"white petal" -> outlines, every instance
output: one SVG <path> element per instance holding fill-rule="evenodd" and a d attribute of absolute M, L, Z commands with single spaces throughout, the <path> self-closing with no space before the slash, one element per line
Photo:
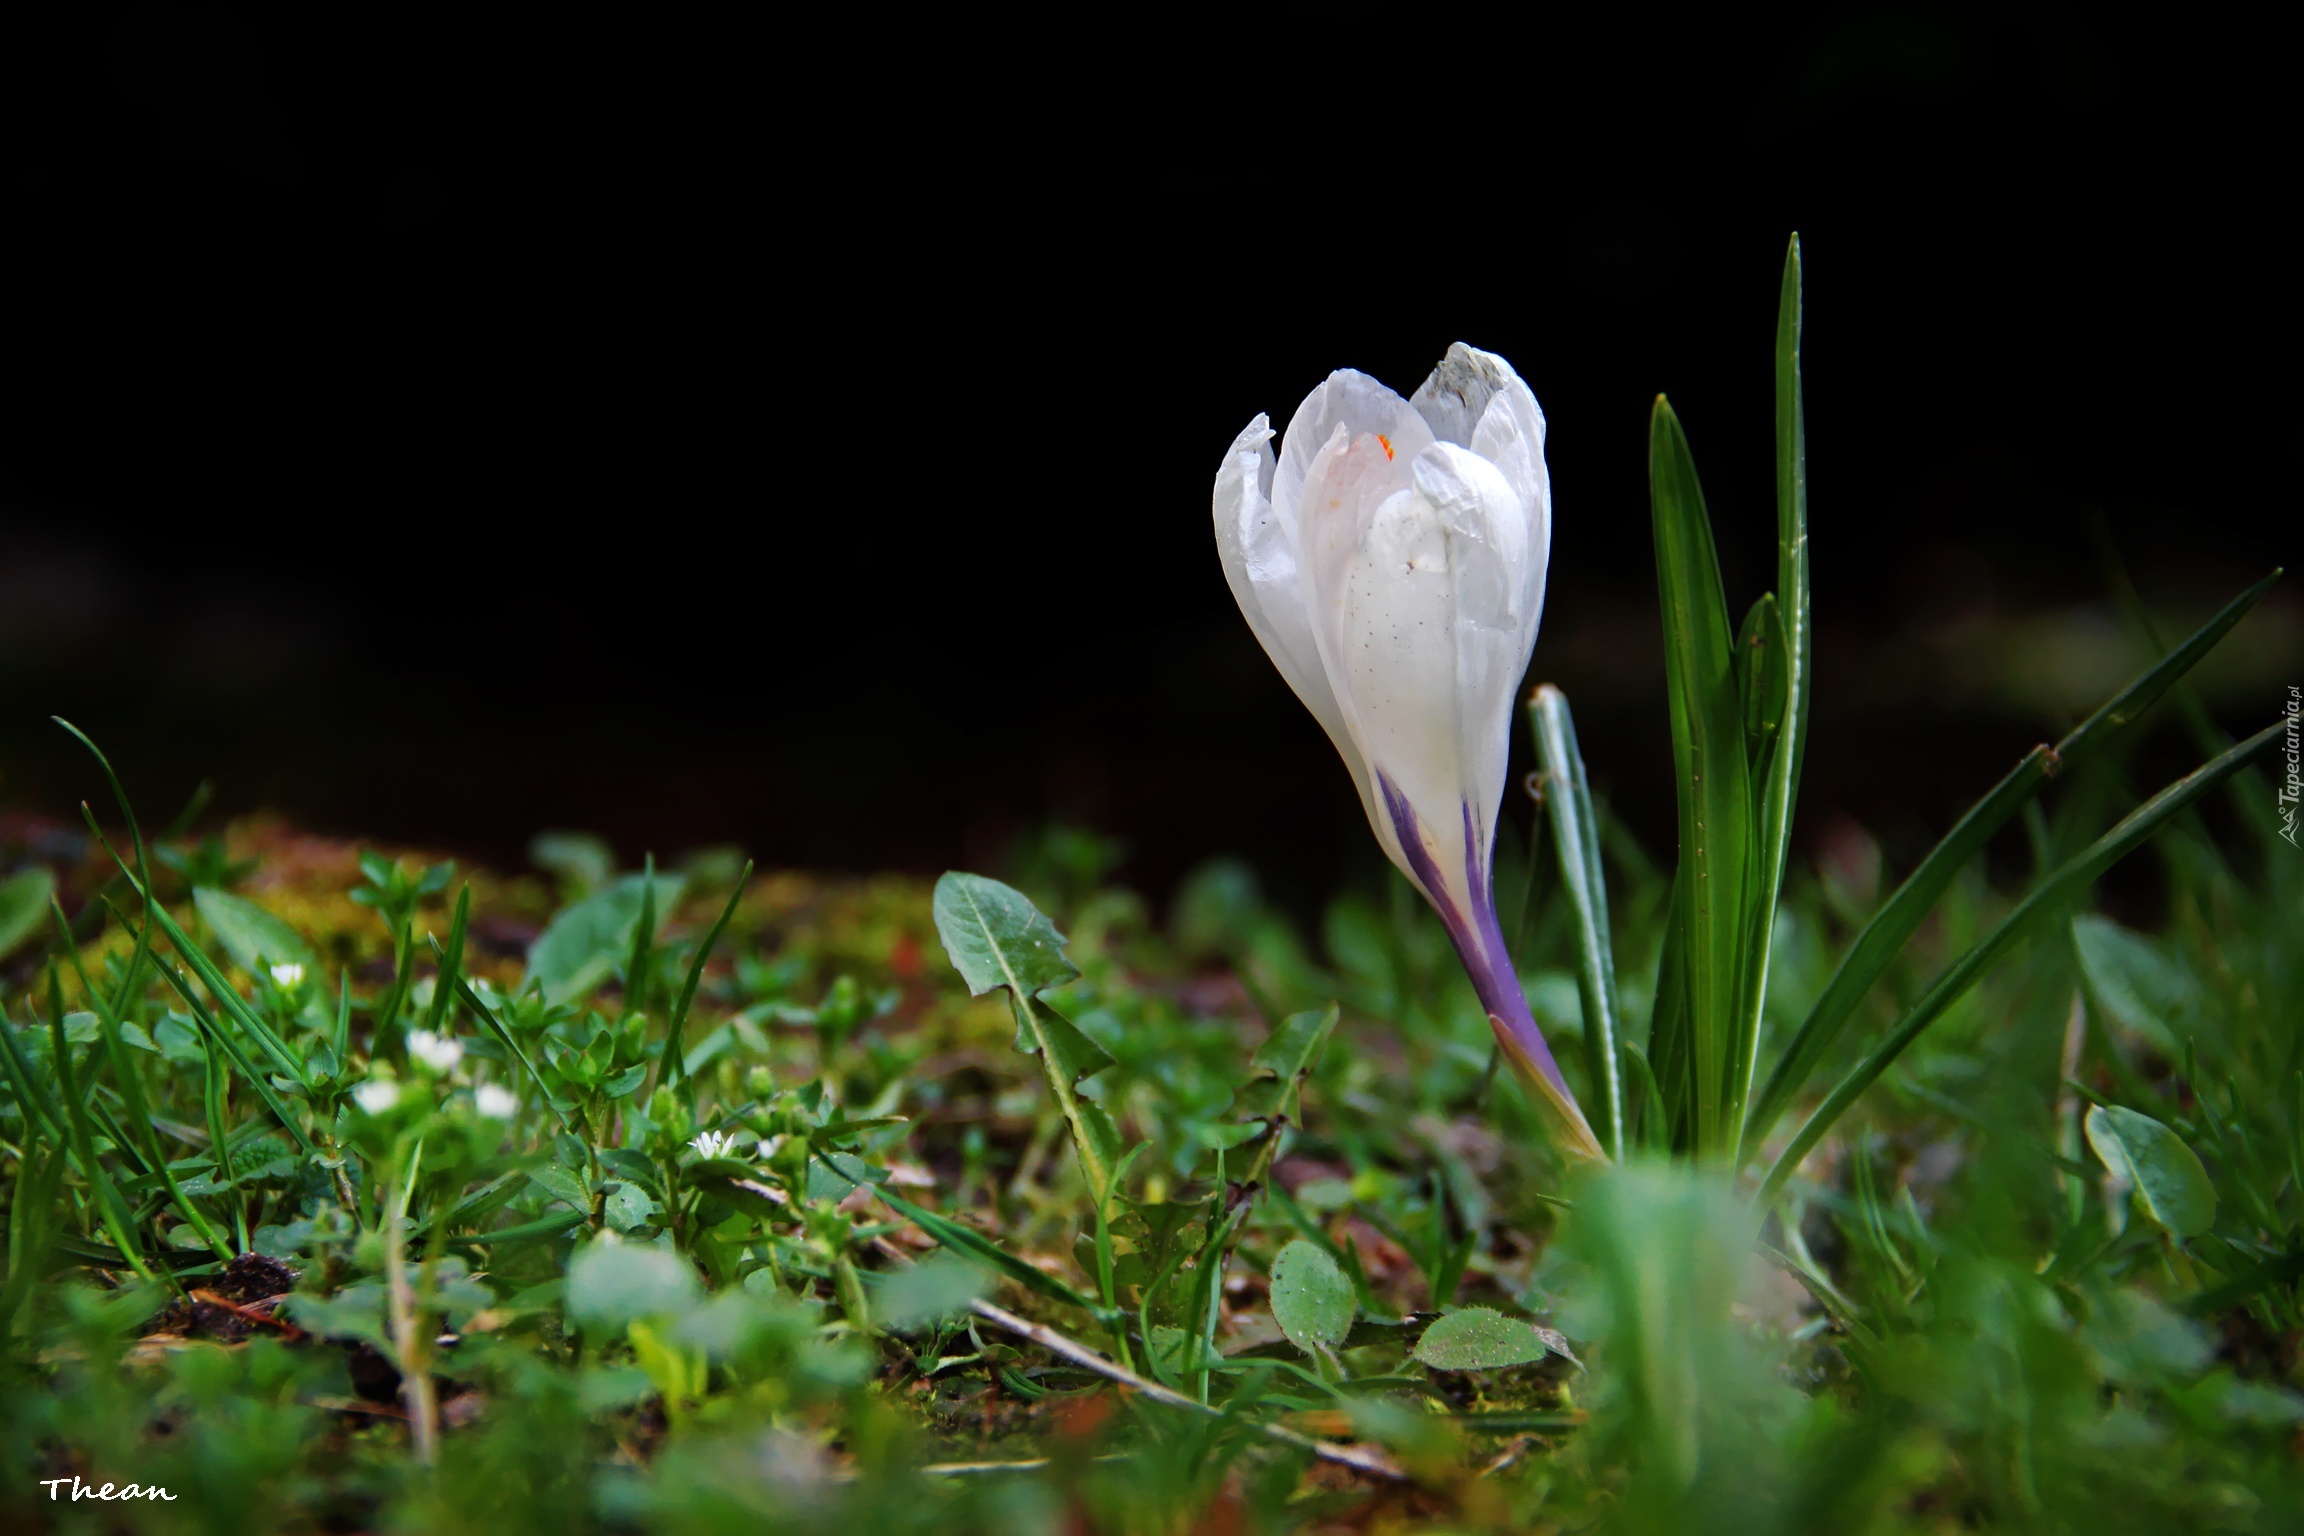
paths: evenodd
<path fill-rule="evenodd" d="M 1314 634 L 1351 738 L 1372 770 L 1388 773 L 1396 787 L 1414 796 L 1430 774 L 1392 759 L 1429 757 L 1429 745 L 1411 746 L 1439 726 L 1439 741 L 1455 742 L 1452 673 L 1430 665 L 1446 655 L 1453 608 L 1437 611 L 1430 600 L 1446 583 L 1444 537 L 1420 524 L 1408 476 L 1412 465 L 1375 432 L 1354 433 L 1340 420 L 1306 470 L 1301 512 Z M 1404 851 L 1380 791 L 1363 796 L 1373 832 L 1388 854 L 1421 887 L 1428 885 Z M 1404 771 L 1417 780 L 1416 789 L 1401 781 Z"/>
<path fill-rule="evenodd" d="M 1407 401 L 1378 381 L 1354 370 L 1339 370 L 1314 389 L 1296 409 L 1284 436 L 1270 496 L 1291 538 L 1300 541 L 1302 487 L 1314 461 L 1341 425 L 1353 439 L 1372 434 L 1385 440 L 1396 461 L 1406 464 L 1433 441 L 1432 430 Z"/>
<path fill-rule="evenodd" d="M 1514 708 L 1537 631 L 1545 551 L 1532 545 L 1529 519 L 1516 491 L 1496 465 L 1468 450 L 1440 443 L 1417 460 L 1412 477 L 1418 502 L 1431 506 L 1448 539 L 1456 605 L 1454 693 L 1458 703 L 1458 753 L 1463 772 L 1464 798 L 1479 825 L 1478 852 L 1484 858 L 1503 794 Z M 1532 591 L 1527 576 L 1533 565 L 1536 580 Z"/>
<path fill-rule="evenodd" d="M 1269 494 L 1275 470 L 1268 419 L 1259 414 L 1235 440 L 1215 478 L 1213 512 L 1218 549 L 1228 584 L 1249 626 L 1291 689 L 1324 729 L 1344 761 L 1371 821 L 1376 821 L 1374 789 L 1362 758 L 1347 729 L 1312 632 L 1293 514 L 1283 522 Z"/>
<path fill-rule="evenodd" d="M 1512 704 L 1534 632 L 1533 615 L 1523 611 L 1529 527 L 1518 497 L 1500 471 L 1464 448 L 1436 442 L 1408 463 L 1370 436 L 1349 440 L 1340 427 L 1307 474 L 1304 508 L 1316 632 L 1349 729 L 1371 767 L 1390 782 L 1414 812 L 1419 849 L 1404 848 L 1392 814 L 1371 815 L 1372 826 L 1393 860 L 1435 900 L 1465 911 L 1480 881 L 1505 775 Z"/>

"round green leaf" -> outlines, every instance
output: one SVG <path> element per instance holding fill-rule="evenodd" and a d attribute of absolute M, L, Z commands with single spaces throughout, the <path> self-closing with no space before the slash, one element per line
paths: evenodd
<path fill-rule="evenodd" d="M 2166 1231 L 2183 1238 L 2197 1237 L 2212 1225 L 2217 1204 L 2215 1191 L 2200 1160 L 2171 1129 L 2149 1116 L 2121 1107 L 2098 1106 L 2090 1109 L 2085 1124 L 2087 1139 L 2106 1168 L 2129 1182 L 2149 1218 Z"/>
<path fill-rule="evenodd" d="M 1288 1243 L 1277 1256 L 1271 1275 L 1270 1295 L 1273 1313 L 1286 1336 L 1305 1352 L 1317 1354 L 1319 1346 L 1337 1346 L 1349 1332 L 1356 1308 L 1353 1287 L 1330 1255 L 1312 1243 L 1299 1239 Z"/>
<path fill-rule="evenodd" d="M 1543 1358 L 1552 1348 L 1535 1326 L 1484 1307 L 1472 1307 L 1443 1316 L 1429 1325 L 1413 1350 L 1414 1357 L 1431 1368 L 1442 1370 L 1494 1369 L 1529 1363 Z"/>
<path fill-rule="evenodd" d="M 576 1253 L 566 1279 L 566 1306 L 571 1318 L 614 1331 L 639 1318 L 685 1315 L 701 1301 L 702 1286 L 688 1261 L 669 1249 L 634 1243 L 595 1242 Z"/>

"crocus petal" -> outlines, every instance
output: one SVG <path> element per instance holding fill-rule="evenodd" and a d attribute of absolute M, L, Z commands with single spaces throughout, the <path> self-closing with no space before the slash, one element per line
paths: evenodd
<path fill-rule="evenodd" d="M 1407 463 L 1370 435 L 1347 441 L 1341 425 L 1307 474 L 1305 496 L 1306 540 L 1315 628 L 1348 727 L 1372 769 L 1416 814 L 1410 819 L 1391 809 L 1372 822 L 1388 854 L 1436 902 L 1465 915 L 1481 879 L 1502 784 L 1512 698 L 1527 659 L 1515 572 L 1527 562 L 1527 529 L 1517 496 L 1496 469 L 1456 445 L 1435 442 Z"/>
<path fill-rule="evenodd" d="M 1308 395 L 1291 418 L 1282 443 L 1271 492 L 1273 504 L 1292 541 L 1300 545 L 1302 489 L 1313 463 L 1341 426 L 1353 440 L 1368 434 L 1382 440 L 1394 461 L 1405 465 L 1434 440 L 1431 427 L 1406 400 L 1378 381 L 1353 369 L 1334 372 Z"/>
<path fill-rule="evenodd" d="M 1268 418 L 1260 413 L 1237 437 L 1219 469 L 1213 492 L 1213 515 L 1220 556 L 1227 582 L 1250 628 L 1292 690 L 1322 726 L 1351 773 L 1372 824 L 1378 819 L 1371 777 L 1348 730 L 1314 638 L 1303 580 L 1293 513 L 1283 522 L 1270 494 L 1276 468 Z"/>

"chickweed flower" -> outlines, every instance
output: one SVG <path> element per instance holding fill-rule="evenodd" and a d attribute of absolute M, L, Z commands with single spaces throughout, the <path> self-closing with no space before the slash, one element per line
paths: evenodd
<path fill-rule="evenodd" d="M 423 1030 L 411 1030 L 407 1036 L 407 1047 L 410 1056 L 436 1072 L 444 1074 L 452 1070 L 461 1059 L 465 1048 L 451 1036 L 434 1034 Z"/>
<path fill-rule="evenodd" d="M 300 963 L 287 962 L 272 965 L 269 969 L 271 977 L 277 985 L 284 989 L 294 988 L 303 982 L 305 971 Z"/>
<path fill-rule="evenodd" d="M 1490 858 L 1505 779 L 1514 702 L 1536 638 L 1549 555 L 1550 513 L 1544 418 L 1532 393 L 1503 358 L 1458 343 L 1409 399 L 1356 370 L 1335 372 L 1300 404 L 1274 453 L 1269 418 L 1259 414 L 1232 444 L 1214 480 L 1215 535 L 1228 582 L 1253 633 L 1345 760 L 1378 843 L 1441 916 L 1479 994 L 1501 1047 L 1545 1106 L 1569 1151 L 1599 1157 L 1599 1146 L 1532 1018 L 1494 912 Z"/>
<path fill-rule="evenodd" d="M 518 1097 L 512 1091 L 493 1083 L 479 1085 L 474 1094 L 474 1102 L 478 1113 L 487 1118 L 508 1121 L 514 1117 L 518 1108 Z"/>
<path fill-rule="evenodd" d="M 731 1156 L 738 1144 L 739 1138 L 734 1133 L 718 1132 L 707 1132 L 698 1135 L 690 1141 L 689 1145 L 696 1150 L 700 1158 L 708 1160 Z"/>
<path fill-rule="evenodd" d="M 398 1082 L 381 1079 L 372 1079 L 362 1083 L 352 1091 L 352 1097 L 362 1112 L 372 1116 L 380 1116 L 392 1110 L 399 1102 L 401 1091 Z"/>

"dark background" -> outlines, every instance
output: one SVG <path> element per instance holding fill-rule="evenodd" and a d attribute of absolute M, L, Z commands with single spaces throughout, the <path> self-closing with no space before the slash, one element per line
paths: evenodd
<path fill-rule="evenodd" d="M 1618 36 L 1454 16 L 1449 36 L 1355 7 L 1234 14 L 1221 30 L 1115 12 L 1108 32 L 998 34 L 970 15 L 933 37 L 867 14 L 849 34 L 704 29 L 621 12 L 490 21 L 387 10 L 93 5 L 0 47 L 12 120 L 0 188 L 0 803 L 60 816 L 101 786 L 46 716 L 63 712 L 104 741 L 154 819 L 213 775 L 221 813 L 271 806 L 319 829 L 418 842 L 512 865 L 540 827 L 592 827 L 629 857 L 734 842 L 772 865 L 990 867 L 1018 834 L 1057 819 L 1118 835 L 1153 892 L 1208 854 L 1239 851 L 1299 898 L 1374 864 L 1345 775 L 1232 608 L 1209 535 L 1208 487 L 1222 449 L 1257 409 L 1281 420 L 1329 368 L 1356 365 L 1406 390 L 1459 337 L 1510 356 L 1547 408 L 1557 521 L 1547 618 L 1532 674 L 1569 688 L 1596 779 L 1658 854 L 1670 848 L 1670 774 L 1644 485 L 1648 402 L 1670 391 L 1705 472 L 1736 612 L 1772 577 L 1770 348 L 1785 235 L 1803 231 L 1819 668 L 1802 843 L 1853 817 L 1905 851 L 2133 666 L 2091 530 L 2105 527 L 2165 623 L 2184 623 L 2298 548 L 2289 411 L 2294 262 L 2271 225 L 2293 190 L 2268 38 L 2109 26 L 2075 11 L 1832 5 L 1691 31 L 1647 14 Z M 2267 722 L 2304 669 L 2304 610 L 2279 593 L 2202 686 L 2230 724 Z"/>

